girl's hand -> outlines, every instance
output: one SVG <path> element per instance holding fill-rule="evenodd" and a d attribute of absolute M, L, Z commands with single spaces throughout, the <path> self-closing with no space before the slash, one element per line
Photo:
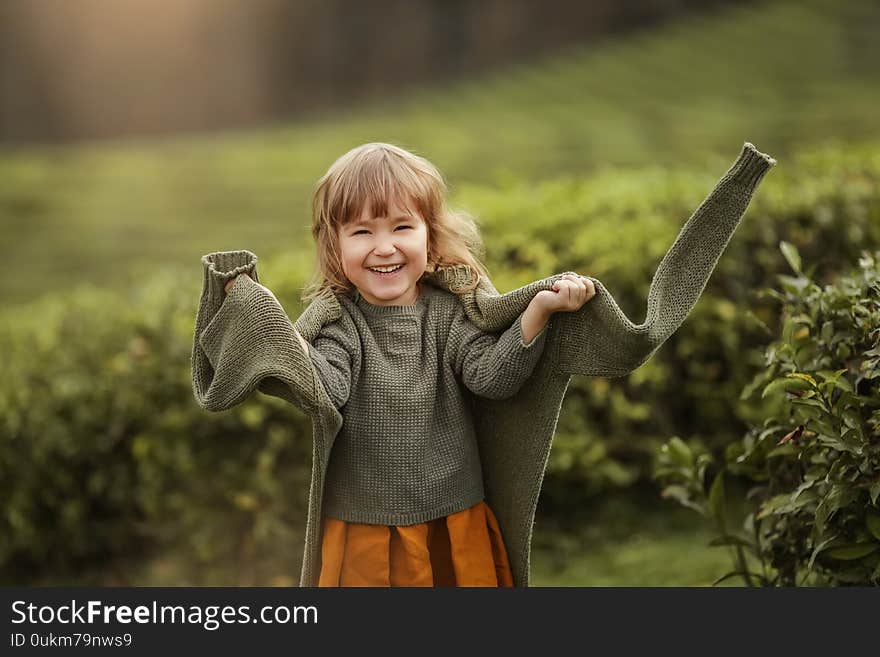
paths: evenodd
<path fill-rule="evenodd" d="M 551 290 L 543 290 L 535 295 L 532 302 L 548 314 L 561 311 L 572 312 L 580 309 L 584 304 L 595 296 L 595 288 L 593 283 L 588 277 L 571 274 L 566 274 L 555 282 Z"/>

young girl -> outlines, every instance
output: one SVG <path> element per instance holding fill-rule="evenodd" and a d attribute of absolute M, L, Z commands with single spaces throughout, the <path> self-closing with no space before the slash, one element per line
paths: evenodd
<path fill-rule="evenodd" d="M 475 253 L 481 244 L 473 221 L 448 209 L 442 176 L 427 160 L 389 144 L 366 144 L 340 157 L 318 183 L 313 202 L 313 233 L 318 249 L 316 276 L 303 298 L 311 301 L 294 326 L 270 291 L 259 283 L 255 256 L 247 251 L 217 252 L 203 257 L 205 278 L 193 345 L 193 385 L 197 400 L 207 410 L 221 410 L 241 402 L 255 389 L 289 400 L 309 414 L 313 423 L 313 471 L 301 586 L 527 586 L 532 523 L 552 437 L 570 375 L 622 376 L 644 362 L 682 322 L 698 297 L 762 176 L 776 162 L 747 143 L 734 165 L 690 219 L 658 269 L 649 293 L 647 321 L 637 326 L 628 320 L 600 282 L 567 271 L 501 295 L 491 285 Z"/>

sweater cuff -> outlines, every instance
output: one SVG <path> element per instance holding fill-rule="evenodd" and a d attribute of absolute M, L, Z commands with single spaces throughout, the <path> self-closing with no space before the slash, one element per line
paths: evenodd
<path fill-rule="evenodd" d="M 727 177 L 741 183 L 748 189 L 754 189 L 769 169 L 776 165 L 776 160 L 768 155 L 759 151 L 751 142 L 745 142 L 739 156 L 727 173 Z"/>
<path fill-rule="evenodd" d="M 259 282 L 256 267 L 257 257 L 249 251 L 227 251 L 210 253 L 202 256 L 201 260 L 203 271 L 203 288 L 196 325 L 197 330 L 203 330 L 205 326 L 221 308 L 228 295 L 225 290 L 226 282 L 233 277 L 246 272 L 255 282 Z M 237 282 L 229 294 L 233 293 L 238 286 Z"/>
<path fill-rule="evenodd" d="M 258 259 L 255 254 L 247 250 L 213 252 L 202 257 L 202 262 L 206 270 L 212 277 L 224 282 L 243 273 L 247 273 L 258 282 L 254 270 Z"/>

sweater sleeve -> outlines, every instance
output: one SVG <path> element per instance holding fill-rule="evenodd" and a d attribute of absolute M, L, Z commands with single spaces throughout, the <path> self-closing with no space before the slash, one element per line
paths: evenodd
<path fill-rule="evenodd" d="M 450 339 L 453 344 L 455 371 L 467 388 L 476 395 L 495 400 L 507 399 L 516 394 L 533 371 L 543 351 L 550 322 L 527 345 L 523 340 L 521 313 L 510 327 L 500 334 L 482 331 L 462 311 L 456 317 L 450 331 Z"/>
<path fill-rule="evenodd" d="M 321 382 L 336 408 L 340 409 L 347 403 L 352 386 L 352 378 L 353 372 L 350 348 L 345 346 L 350 342 L 343 326 L 343 320 L 339 320 L 323 326 L 313 342 L 308 343 L 310 357 Z"/>
<path fill-rule="evenodd" d="M 646 320 L 641 324 L 636 324 L 627 317 L 604 286 L 593 278 L 597 295 L 576 312 L 558 314 L 558 361 L 560 370 L 568 374 L 613 377 L 624 376 L 645 362 L 682 323 L 701 296 L 710 276 L 749 204 L 755 190 L 768 170 L 777 163 L 774 159 L 760 152 L 750 143 L 746 142 L 736 160 L 688 220 L 656 270 L 648 294 Z"/>
<path fill-rule="evenodd" d="M 202 258 L 204 281 L 196 319 L 191 363 L 193 391 L 199 406 L 210 411 L 221 411 L 241 403 L 256 389 L 290 402 L 308 413 L 315 408 L 317 401 L 315 376 L 309 357 L 305 352 L 287 315 L 273 294 L 259 283 L 255 255 L 248 251 L 228 251 L 209 254 Z M 228 294 L 224 290 L 225 283 L 234 276 L 239 276 Z M 247 273 L 251 278 L 243 277 L 240 273 Z"/>

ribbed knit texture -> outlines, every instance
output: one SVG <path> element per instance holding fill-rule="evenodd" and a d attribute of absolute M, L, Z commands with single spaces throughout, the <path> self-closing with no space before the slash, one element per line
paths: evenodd
<path fill-rule="evenodd" d="M 470 403 L 482 473 L 485 499 L 499 520 L 516 586 L 528 586 L 530 549 L 535 510 L 562 401 L 572 374 L 615 377 L 626 375 L 648 359 L 681 324 L 697 302 L 717 262 L 743 216 L 755 189 L 776 161 L 745 142 L 740 155 L 685 224 L 656 271 L 649 290 L 645 322 L 636 325 L 622 311 L 601 282 L 593 278 L 597 295 L 576 312 L 554 314 L 541 339 L 544 343 L 533 370 L 516 393 L 505 399 L 491 399 L 472 394 L 465 385 L 461 390 Z M 288 400 L 310 415 L 313 423 L 313 466 L 301 579 L 302 586 L 315 586 L 320 569 L 321 521 L 328 464 L 344 422 L 336 403 L 342 400 L 340 380 L 325 383 L 315 364 L 311 348 L 307 354 L 295 336 L 294 326 L 311 345 L 331 322 L 353 331 L 350 310 L 342 296 L 327 295 L 310 303 L 293 325 L 274 296 L 258 282 L 256 255 L 246 250 L 203 255 L 204 284 L 196 319 L 192 357 L 193 391 L 200 406 L 216 412 L 244 401 L 255 389 Z M 422 281 L 456 294 L 468 319 L 483 332 L 503 332 L 512 327 L 538 291 L 549 289 L 566 271 L 500 295 L 488 279 L 481 279 L 475 291 L 462 292 L 470 280 L 468 268 L 456 265 L 426 275 Z M 222 290 L 226 280 L 246 270 L 254 280 L 240 276 L 227 297 Z"/>
<path fill-rule="evenodd" d="M 534 368 L 545 344 L 546 327 L 527 345 L 522 341 L 521 316 L 502 334 L 487 333 L 473 325 L 455 294 L 423 283 L 420 296 L 414 305 L 386 306 L 372 304 L 358 294 L 339 297 L 344 317 L 323 327 L 309 349 L 320 379 L 343 416 L 343 426 L 335 441 L 325 481 L 324 514 L 351 522 L 391 525 L 409 525 L 425 522 L 466 509 L 484 498 L 481 466 L 468 398 L 463 395 L 462 385 L 475 394 L 493 399 L 507 399 L 517 392 Z"/>

